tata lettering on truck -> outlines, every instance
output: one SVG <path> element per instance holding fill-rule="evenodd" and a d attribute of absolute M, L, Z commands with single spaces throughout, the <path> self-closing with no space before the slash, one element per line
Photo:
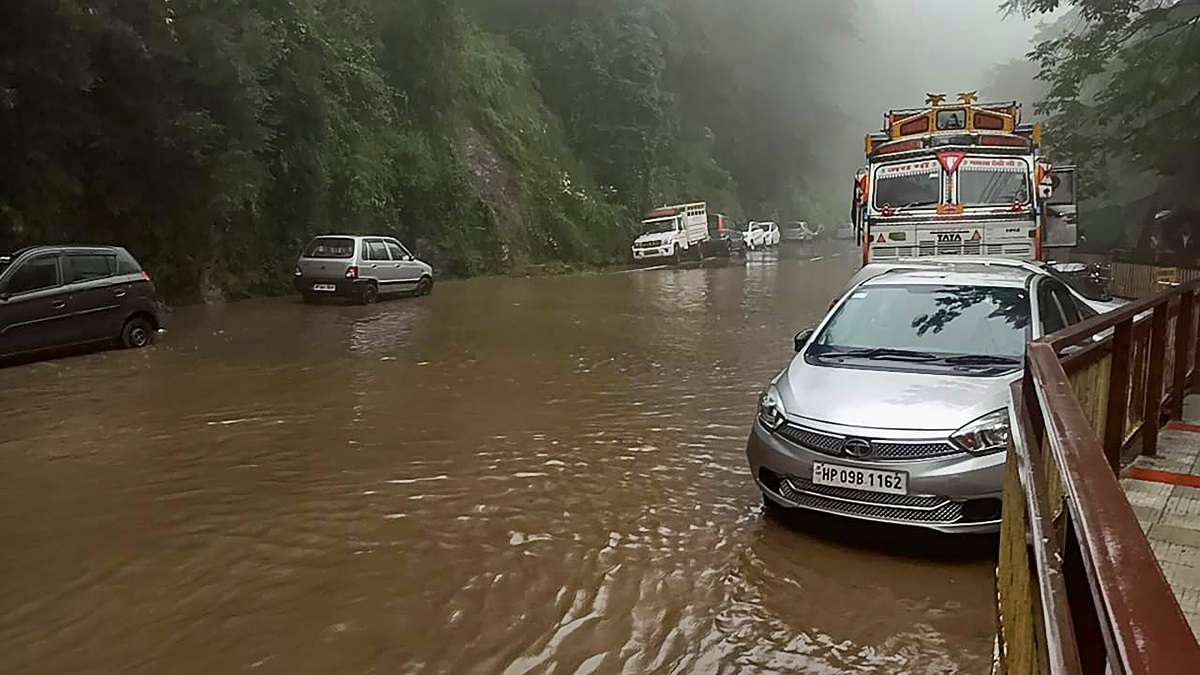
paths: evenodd
<path fill-rule="evenodd" d="M 1041 154 L 1041 125 L 1022 123 L 1020 103 L 978 103 L 974 92 L 960 94 L 958 103 L 945 103 L 945 95 L 929 94 L 924 108 L 888 111 L 882 131 L 866 136 L 866 165 L 856 173 L 851 215 L 856 237 L 861 244 L 863 263 L 925 256 L 970 255 L 1002 256 L 1028 260 L 1044 260 L 1077 244 L 1077 214 L 1074 167 L 1054 167 Z"/>
<path fill-rule="evenodd" d="M 646 214 L 642 222 L 642 233 L 633 243 L 632 252 L 635 262 L 650 259 L 678 259 L 686 255 L 701 255 L 701 245 L 709 239 L 709 222 L 706 202 L 661 207 Z"/>

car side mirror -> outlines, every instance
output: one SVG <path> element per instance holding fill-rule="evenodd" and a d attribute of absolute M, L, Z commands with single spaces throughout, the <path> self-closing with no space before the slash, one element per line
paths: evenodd
<path fill-rule="evenodd" d="M 797 333 L 794 337 L 794 350 L 798 353 L 802 351 L 815 332 L 815 329 L 806 329 Z"/>
<path fill-rule="evenodd" d="M 0 302 L 7 302 L 11 297 L 11 293 L 4 291 L 0 291 Z"/>

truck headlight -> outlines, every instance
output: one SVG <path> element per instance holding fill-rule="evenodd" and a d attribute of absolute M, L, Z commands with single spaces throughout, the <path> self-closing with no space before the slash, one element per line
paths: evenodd
<path fill-rule="evenodd" d="M 973 455 L 979 456 L 992 454 L 1006 450 L 1009 443 L 1010 434 L 1009 417 L 1007 409 L 1000 409 L 976 419 L 961 428 L 950 436 L 950 441 L 957 447 Z"/>
<path fill-rule="evenodd" d="M 768 430 L 775 431 L 785 422 L 785 413 L 780 395 L 775 385 L 771 385 L 760 395 L 758 409 L 758 419 Z"/>

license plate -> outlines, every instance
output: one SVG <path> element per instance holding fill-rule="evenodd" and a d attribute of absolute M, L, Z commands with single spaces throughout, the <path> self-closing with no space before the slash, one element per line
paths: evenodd
<path fill-rule="evenodd" d="M 817 485 L 848 488 L 874 492 L 902 495 L 907 495 L 907 474 L 903 472 L 878 470 L 814 462 L 813 467 L 812 482 Z"/>
<path fill-rule="evenodd" d="M 315 292 L 336 292 L 336 286 L 332 284 L 314 284 L 311 289 Z"/>

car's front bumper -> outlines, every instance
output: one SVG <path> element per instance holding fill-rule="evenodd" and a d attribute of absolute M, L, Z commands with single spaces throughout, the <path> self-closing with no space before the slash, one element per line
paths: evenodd
<path fill-rule="evenodd" d="M 919 460 L 861 461 L 817 451 L 771 433 L 756 421 L 748 441 L 747 455 L 754 480 L 767 499 L 784 507 L 798 508 L 880 523 L 890 523 L 924 528 L 946 533 L 990 533 L 999 531 L 1001 498 L 1005 456 L 1001 453 L 977 458 L 965 453 Z M 811 482 L 814 462 L 908 473 L 908 495 L 896 496 L 859 490 L 818 486 Z"/>
<path fill-rule="evenodd" d="M 666 258 L 672 256 L 674 252 L 673 246 L 668 245 L 649 248 L 632 248 L 633 258 L 637 260 Z"/>

